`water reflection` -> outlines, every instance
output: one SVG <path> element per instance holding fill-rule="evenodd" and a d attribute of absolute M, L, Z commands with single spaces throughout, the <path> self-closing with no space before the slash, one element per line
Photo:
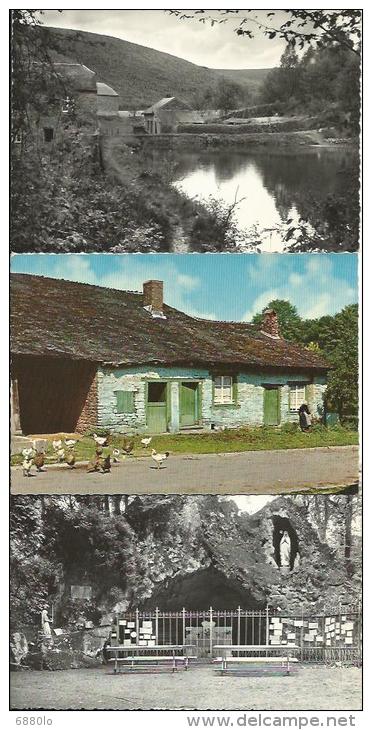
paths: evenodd
<path fill-rule="evenodd" d="M 348 186 L 348 172 L 352 163 L 356 160 L 357 153 L 348 149 L 322 148 L 308 148 L 294 153 L 281 150 L 264 149 L 247 151 L 221 150 L 176 153 L 175 185 L 190 197 L 203 198 L 210 196 L 220 199 L 230 205 L 238 194 L 238 199 L 244 198 L 235 211 L 239 227 L 247 230 L 256 225 L 263 241 L 262 251 L 282 251 L 284 246 L 282 234 L 278 229 L 290 216 L 295 223 L 309 211 L 309 199 L 324 200 L 328 194 L 345 194 Z"/>

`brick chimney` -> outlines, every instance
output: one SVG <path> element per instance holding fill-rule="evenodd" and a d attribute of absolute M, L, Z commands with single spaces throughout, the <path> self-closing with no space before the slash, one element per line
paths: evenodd
<path fill-rule="evenodd" d="M 158 317 L 165 318 L 163 311 L 163 281 L 155 280 L 150 280 L 143 283 L 143 305 L 145 309 L 151 313 L 153 317 Z"/>
<path fill-rule="evenodd" d="M 263 313 L 263 318 L 261 326 L 261 331 L 267 335 L 273 338 L 278 339 L 280 338 L 280 334 L 278 318 L 276 311 L 272 309 L 266 309 Z"/>

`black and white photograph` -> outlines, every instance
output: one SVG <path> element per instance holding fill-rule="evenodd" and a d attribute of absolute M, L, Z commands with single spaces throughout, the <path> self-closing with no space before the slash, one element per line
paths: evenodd
<path fill-rule="evenodd" d="M 13 251 L 70 252 L 92 251 L 141 252 L 231 252 L 357 251 L 359 247 L 359 170 L 361 10 L 203 10 L 12 10 L 12 180 L 11 247 Z"/>
<path fill-rule="evenodd" d="M 361 589 L 361 498 L 338 495 L 239 497 L 165 495 L 103 495 L 97 496 L 11 497 L 11 670 L 11 705 L 14 709 L 219 710 L 357 710 L 361 708 L 362 620 Z"/>

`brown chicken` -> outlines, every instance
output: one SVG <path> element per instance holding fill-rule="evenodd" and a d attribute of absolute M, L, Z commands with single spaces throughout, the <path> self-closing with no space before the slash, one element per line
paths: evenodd
<path fill-rule="evenodd" d="M 66 463 L 70 468 L 74 468 L 76 460 L 76 458 L 75 454 L 72 450 L 68 450 L 65 459 Z"/>
<path fill-rule="evenodd" d="M 99 471 L 102 453 L 102 449 L 97 447 L 95 455 L 92 458 L 87 467 L 87 473 L 91 473 L 94 472 Z"/>
<path fill-rule="evenodd" d="M 133 451 L 134 447 L 134 440 L 126 440 L 126 438 L 123 442 L 122 450 L 128 455 Z"/>
<path fill-rule="evenodd" d="M 111 469 L 110 455 L 108 454 L 107 456 L 103 457 L 100 458 L 100 464 L 101 472 L 104 473 L 108 473 L 112 470 Z"/>
<path fill-rule="evenodd" d="M 36 452 L 36 453 L 33 460 L 35 465 L 38 472 L 42 471 L 45 461 L 45 454 L 42 452 Z"/>

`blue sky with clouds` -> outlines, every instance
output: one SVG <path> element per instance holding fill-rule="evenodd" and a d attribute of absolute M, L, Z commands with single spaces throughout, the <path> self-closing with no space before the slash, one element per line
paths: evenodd
<path fill-rule="evenodd" d="M 299 314 L 304 318 L 315 318 L 340 311 L 344 306 L 358 301 L 358 265 L 357 254 L 188 254 L 184 255 L 104 254 L 39 254 L 13 255 L 10 268 L 14 272 L 48 276 L 126 290 L 142 291 L 142 283 L 149 278 L 162 279 L 164 283 L 164 298 L 167 303 L 192 315 L 214 319 L 250 321 L 255 313 L 261 311 L 270 300 L 278 298 L 288 300 L 297 307 Z"/>

